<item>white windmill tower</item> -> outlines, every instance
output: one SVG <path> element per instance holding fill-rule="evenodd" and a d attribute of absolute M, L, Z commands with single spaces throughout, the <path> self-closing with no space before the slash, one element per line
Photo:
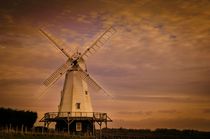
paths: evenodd
<path fill-rule="evenodd" d="M 106 113 L 97 113 L 93 112 L 90 96 L 88 90 L 91 86 L 96 91 L 102 90 L 105 92 L 102 88 L 87 72 L 86 64 L 84 59 L 94 52 L 99 48 L 104 45 L 104 43 L 117 31 L 112 27 L 110 27 L 89 47 L 82 53 L 77 52 L 73 53 L 72 51 L 66 51 L 52 35 L 41 29 L 40 28 L 41 33 L 49 39 L 58 49 L 62 51 L 64 55 L 68 58 L 66 62 L 57 69 L 49 78 L 45 80 L 43 84 L 47 87 L 52 86 L 61 76 L 65 74 L 65 79 L 62 92 L 61 90 L 61 97 L 58 112 L 46 113 L 45 115 L 40 121 L 46 123 L 44 124 L 48 126 L 52 122 L 56 122 L 58 130 L 66 130 L 70 133 L 71 132 L 86 133 L 88 132 L 94 134 L 94 126 L 95 122 L 99 123 L 100 127 L 103 122 L 105 122 L 105 124 L 111 120 Z"/>

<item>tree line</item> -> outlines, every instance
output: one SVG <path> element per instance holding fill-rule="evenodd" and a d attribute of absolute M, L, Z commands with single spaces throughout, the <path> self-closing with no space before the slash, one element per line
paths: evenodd
<path fill-rule="evenodd" d="M 133 129 L 117 128 L 119 129 L 114 128 L 114 129 L 105 128 L 103 129 L 102 130 L 102 138 L 105 139 L 142 139 L 140 138 L 145 139 L 169 139 L 167 138 L 174 139 L 209 139 L 210 137 L 210 132 L 200 131 L 195 130 L 191 130 L 185 129 L 186 130 L 170 129 L 158 129 L 154 130 L 146 129 Z"/>
<path fill-rule="evenodd" d="M 29 130 L 31 129 L 36 121 L 37 117 L 37 113 L 35 112 L 30 111 L 16 110 L 8 108 L 0 108 L 0 128 L 1 130 L 6 129 L 22 130 L 23 128 Z"/>

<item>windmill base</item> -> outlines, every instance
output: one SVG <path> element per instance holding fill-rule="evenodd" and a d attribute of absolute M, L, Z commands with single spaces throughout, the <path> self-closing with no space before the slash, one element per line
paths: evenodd
<path fill-rule="evenodd" d="M 55 130 L 59 132 L 67 132 L 72 135 L 79 135 L 92 136 L 94 133 L 93 128 L 94 130 L 94 123 L 91 119 L 87 118 L 88 119 L 71 119 L 68 124 L 67 122 L 63 120 L 57 121 L 56 122 Z M 68 128 L 69 126 L 69 130 Z"/>
<path fill-rule="evenodd" d="M 56 131 L 59 132 L 65 132 L 69 134 L 70 135 L 90 136 L 95 136 L 95 124 L 97 123 L 99 126 L 101 132 L 101 127 L 104 122 L 105 126 L 106 127 L 107 127 L 107 123 L 112 121 L 107 115 L 106 113 L 84 112 L 52 112 L 48 113 L 45 113 L 44 117 L 40 120 L 40 122 L 44 122 L 44 126 L 46 129 L 46 127 L 48 128 L 51 122 L 52 124 L 52 122 L 56 123 L 55 128 Z"/>

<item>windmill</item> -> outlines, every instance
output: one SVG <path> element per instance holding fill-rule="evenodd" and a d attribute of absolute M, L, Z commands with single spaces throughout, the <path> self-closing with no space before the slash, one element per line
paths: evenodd
<path fill-rule="evenodd" d="M 64 49 L 62 45 L 60 45 L 58 40 L 53 37 L 53 36 L 42 29 L 40 29 L 40 32 L 58 48 L 67 58 L 66 62 L 62 65 L 43 82 L 43 85 L 47 87 L 51 87 L 59 78 L 65 75 L 65 79 L 62 92 L 61 90 L 61 96 L 60 103 L 58 108 L 58 112 L 46 113 L 44 117 L 40 121 L 45 123 L 45 126 L 49 126 L 50 122 L 56 122 L 56 126 L 57 130 L 67 131 L 73 133 L 82 134 L 86 133 L 90 134 L 94 134 L 95 122 L 101 126 L 104 121 L 107 127 L 107 122 L 111 122 L 111 120 L 106 113 L 99 113 L 93 112 L 91 101 L 88 89 L 92 88 L 96 91 L 102 90 L 105 94 L 107 92 L 88 74 L 86 65 L 85 60 L 88 56 L 92 54 L 105 44 L 116 31 L 113 27 L 109 27 L 104 33 L 83 52 L 81 53 L 77 51 L 76 52 L 72 51 L 68 51 Z"/>

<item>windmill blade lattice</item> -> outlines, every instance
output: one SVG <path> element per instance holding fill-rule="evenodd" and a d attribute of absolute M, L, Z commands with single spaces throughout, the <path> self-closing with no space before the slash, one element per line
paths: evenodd
<path fill-rule="evenodd" d="M 53 73 L 52 73 L 50 77 L 46 79 L 43 83 L 45 86 L 49 86 L 50 85 L 59 79 L 70 67 L 68 61 L 66 63 L 61 66 Z"/>
<path fill-rule="evenodd" d="M 56 48 L 63 52 L 63 54 L 69 58 L 71 58 L 71 57 L 73 54 L 73 50 L 71 50 L 65 51 L 67 50 L 62 47 L 65 46 L 65 43 L 59 40 L 54 37 L 49 33 L 48 33 L 42 29 L 39 29 L 42 34 L 56 46 Z"/>
<path fill-rule="evenodd" d="M 104 93 L 109 94 L 93 79 L 80 67 L 78 62 L 84 63 L 85 66 L 85 64 L 84 57 L 88 57 L 89 55 L 93 53 L 107 42 L 116 31 L 115 28 L 114 28 L 111 26 L 89 47 L 81 54 L 77 52 L 72 51 L 72 49 L 69 53 L 63 46 L 64 43 L 59 43 L 62 41 L 60 41 L 54 37 L 49 33 L 48 33 L 42 29 L 39 29 L 42 34 L 56 46 L 56 48 L 63 52 L 64 55 L 68 57 L 68 59 L 65 64 L 64 64 L 57 69 L 54 73 L 52 73 L 50 77 L 46 79 L 43 83 L 44 86 L 49 87 L 53 85 L 59 78 L 71 68 L 74 70 L 72 71 L 78 71 L 79 75 L 80 75 L 81 79 L 88 83 L 93 89 L 97 91 L 102 90 Z"/>
<path fill-rule="evenodd" d="M 78 71 L 80 77 L 97 92 L 101 90 L 104 92 L 102 93 L 105 93 L 106 95 L 110 95 L 98 84 L 97 83 L 92 77 L 89 77 L 91 76 L 84 71 L 80 70 L 79 69 L 79 73 Z"/>
<path fill-rule="evenodd" d="M 106 43 L 104 42 L 107 42 L 116 31 L 113 27 L 108 28 L 91 46 L 87 48 L 81 56 L 81 57 L 85 58 L 83 57 L 88 57 L 89 55 L 93 53 L 98 49 Z"/>

